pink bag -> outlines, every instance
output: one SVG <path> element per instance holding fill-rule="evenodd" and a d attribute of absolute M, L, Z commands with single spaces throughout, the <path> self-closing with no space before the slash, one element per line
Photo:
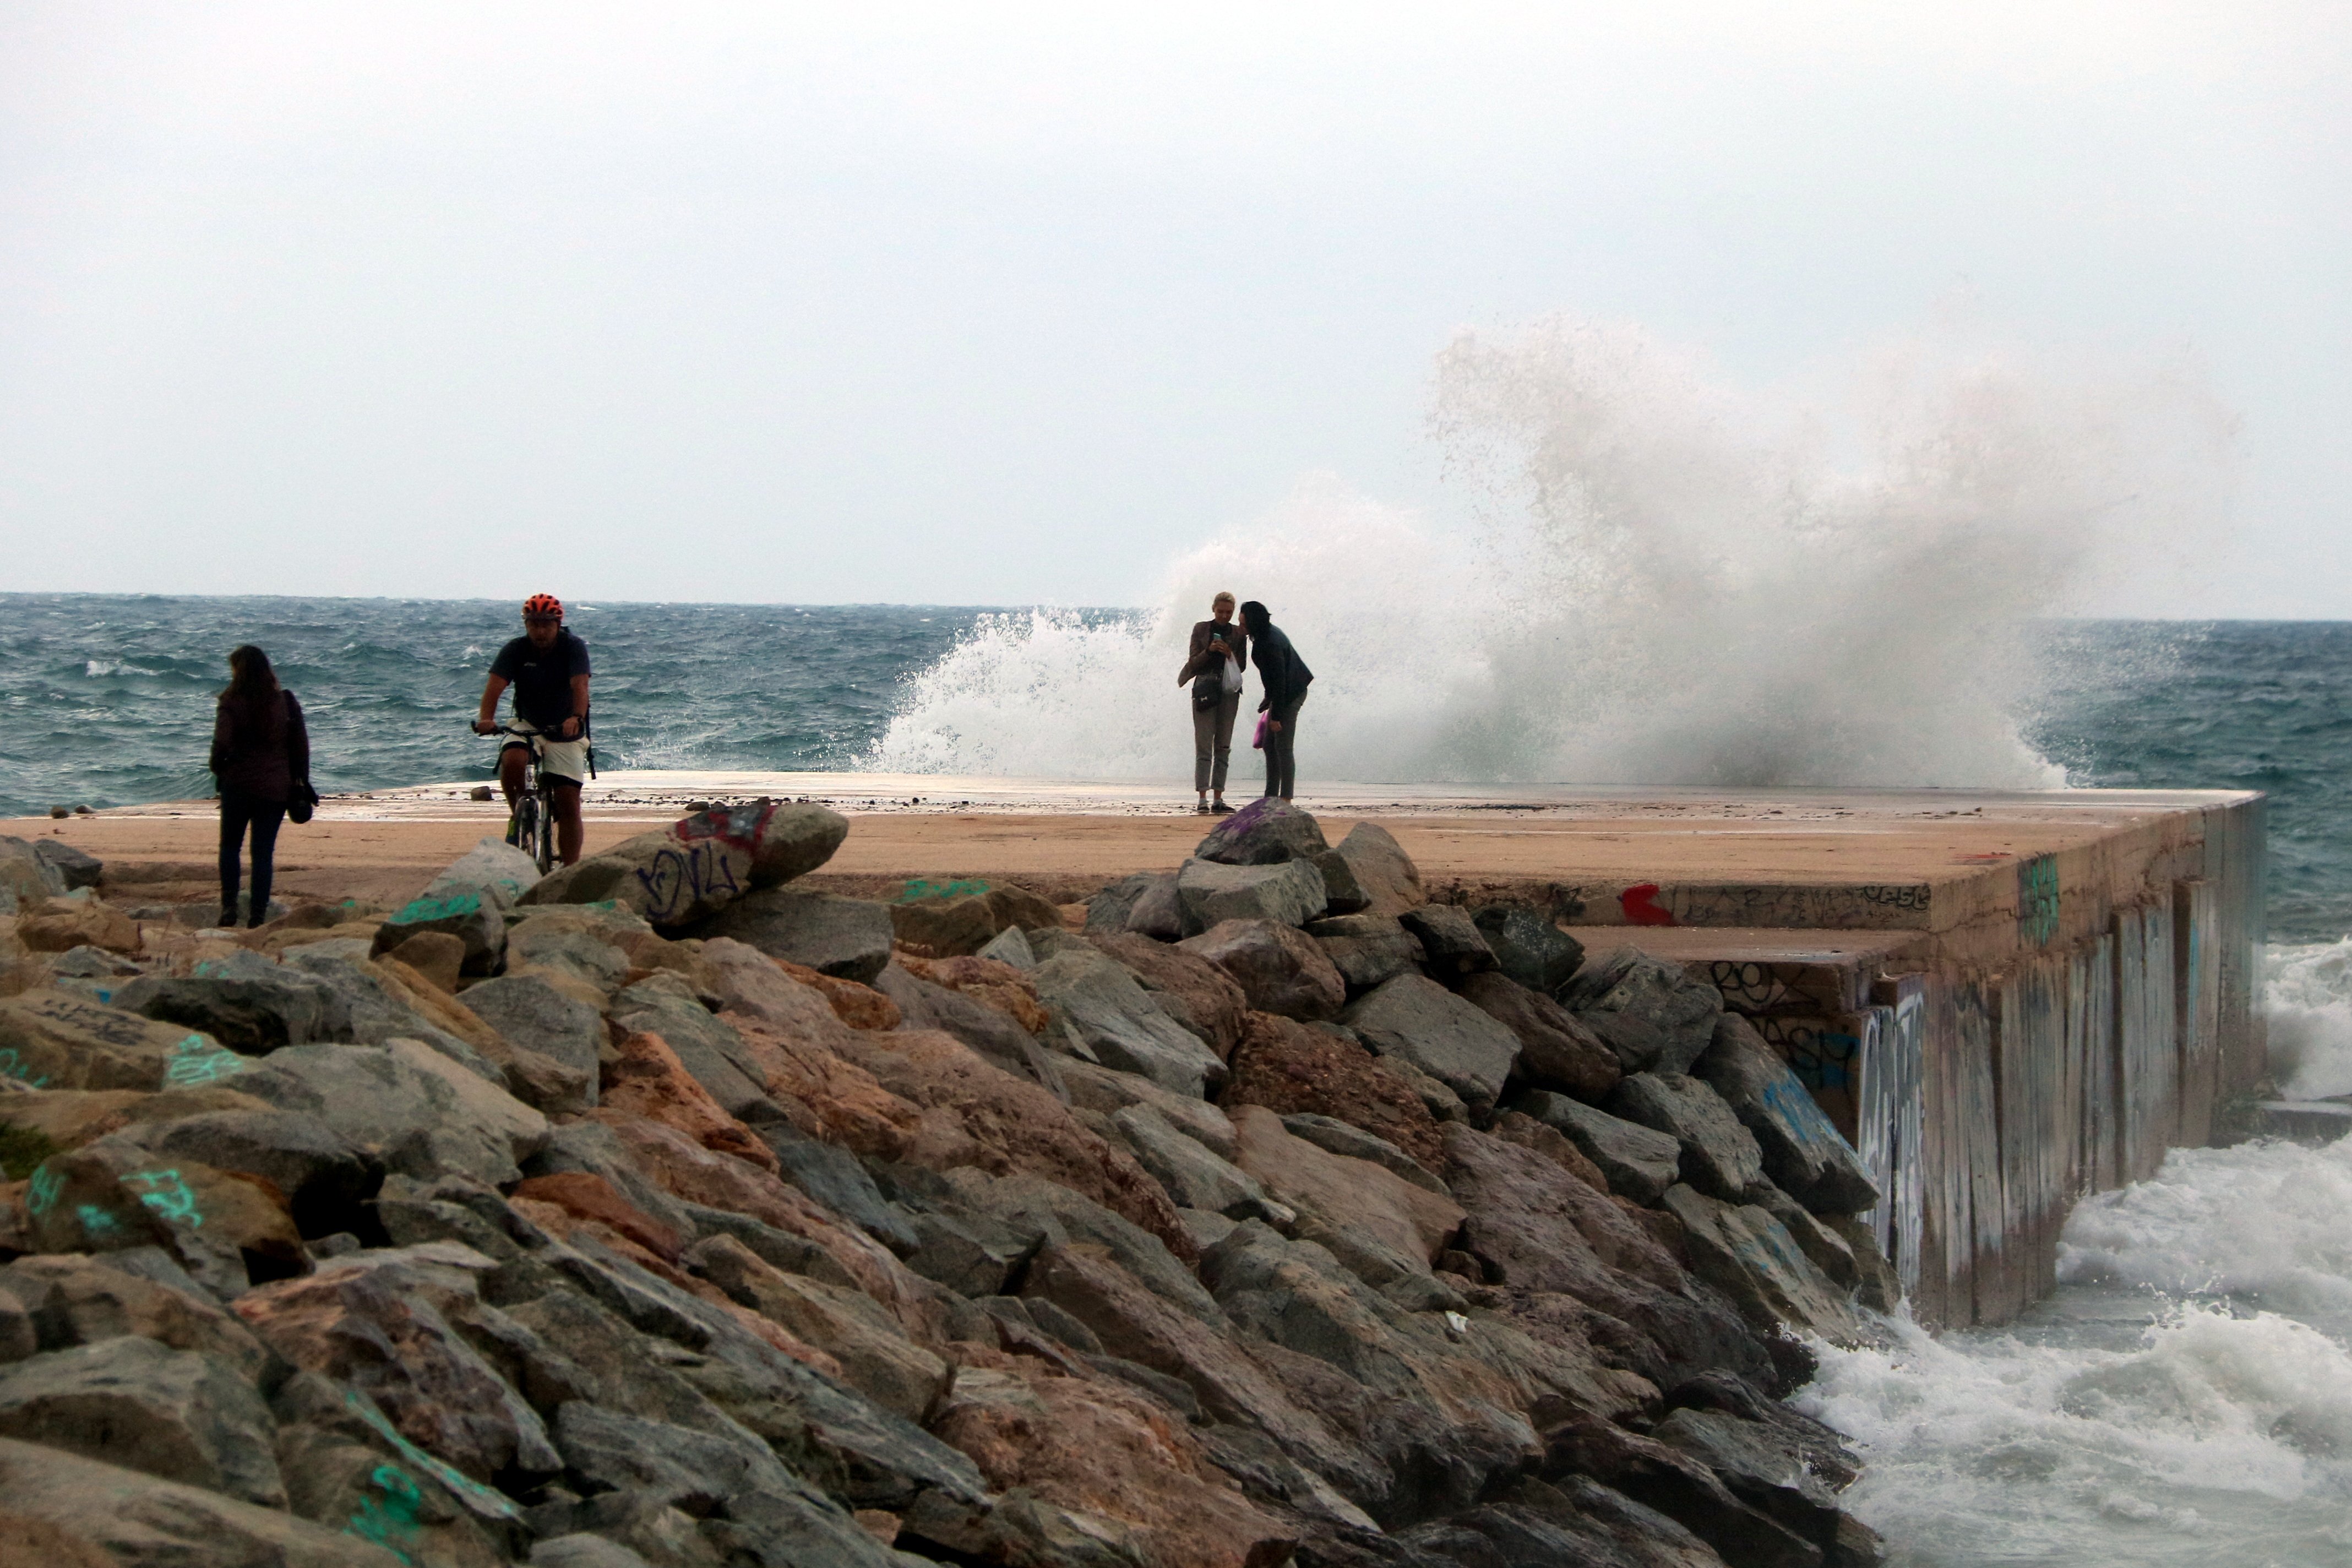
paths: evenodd
<path fill-rule="evenodd" d="M 1265 743 L 1270 712 L 1261 712 L 1258 716 L 1254 736 L 1251 743 L 1254 749 L 1263 750 Z"/>

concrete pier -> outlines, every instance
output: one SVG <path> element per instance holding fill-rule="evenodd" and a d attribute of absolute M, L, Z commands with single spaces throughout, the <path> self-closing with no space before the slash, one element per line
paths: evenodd
<path fill-rule="evenodd" d="M 1704 976 L 1786 1055 L 1874 1170 L 1888 1198 L 1871 1217 L 1924 1322 L 1999 1323 L 2052 1289 L 2057 1230 L 2079 1196 L 2153 1174 L 2168 1148 L 2208 1142 L 2219 1107 L 2264 1077 L 2258 967 L 2263 935 L 2263 797 L 2243 793 L 2153 791 L 1984 792 L 1339 785 L 1301 799 L 1335 839 L 1358 819 L 1377 819 L 1404 844 L 1434 897 L 1472 904 L 1513 902 L 1546 912 L 1597 952 L 1634 944 Z M 814 884 L 871 897 L 895 897 L 910 881 L 1020 880 L 1066 904 L 1131 871 L 1175 867 L 1203 831 L 1181 787 L 839 774 L 607 774 L 588 798 L 591 851 L 677 814 L 690 801 L 768 795 L 821 799 L 853 816 L 851 837 Z M 502 806 L 470 802 L 462 784 L 338 798 L 280 841 L 280 888 L 356 889 L 396 903 L 503 818 Z M 0 833 L 56 834 L 103 858 L 208 877 L 213 808 L 190 803 L 0 826 Z"/>

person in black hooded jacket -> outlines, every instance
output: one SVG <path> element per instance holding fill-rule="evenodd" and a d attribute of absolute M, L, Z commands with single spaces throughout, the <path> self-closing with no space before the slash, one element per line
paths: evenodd
<path fill-rule="evenodd" d="M 1295 790 L 1295 744 L 1299 710 L 1314 676 L 1285 634 L 1272 624 L 1265 605 L 1251 600 L 1241 606 L 1240 616 L 1248 637 L 1252 658 L 1260 675 L 1264 694 L 1258 709 L 1268 715 L 1264 746 L 1266 766 L 1265 795 L 1290 801 Z"/>
<path fill-rule="evenodd" d="M 224 927 L 236 925 L 241 847 L 250 829 L 252 870 L 248 925 L 257 927 L 266 921 L 274 873 L 274 844 L 296 785 L 309 780 L 309 742 L 302 710 L 293 693 L 280 688 L 266 652 L 247 644 L 230 653 L 231 685 L 219 694 L 208 766 L 218 781 L 221 803 L 220 866 Z"/>

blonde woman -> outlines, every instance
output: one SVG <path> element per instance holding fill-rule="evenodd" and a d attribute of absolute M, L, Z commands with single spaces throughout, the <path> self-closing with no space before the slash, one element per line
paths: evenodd
<path fill-rule="evenodd" d="M 1233 810 L 1223 799 L 1227 779 L 1231 740 L 1243 688 L 1243 672 L 1247 667 L 1246 637 L 1234 621 L 1235 597 L 1229 592 L 1219 592 L 1213 600 L 1211 619 L 1195 624 L 1191 633 L 1189 657 L 1179 677 L 1179 686 L 1191 684 L 1195 752 L 1196 814 L 1224 815 Z"/>

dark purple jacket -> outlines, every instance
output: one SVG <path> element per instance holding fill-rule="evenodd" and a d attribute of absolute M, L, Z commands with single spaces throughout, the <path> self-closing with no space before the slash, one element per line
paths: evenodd
<path fill-rule="evenodd" d="M 310 766 L 309 742 L 302 710 L 292 691 L 282 691 L 282 715 L 256 714 L 248 705 L 224 697 L 218 704 L 208 766 L 215 774 L 223 795 L 233 793 L 267 803 L 282 804 L 290 799 L 293 784 L 308 780 Z"/>

